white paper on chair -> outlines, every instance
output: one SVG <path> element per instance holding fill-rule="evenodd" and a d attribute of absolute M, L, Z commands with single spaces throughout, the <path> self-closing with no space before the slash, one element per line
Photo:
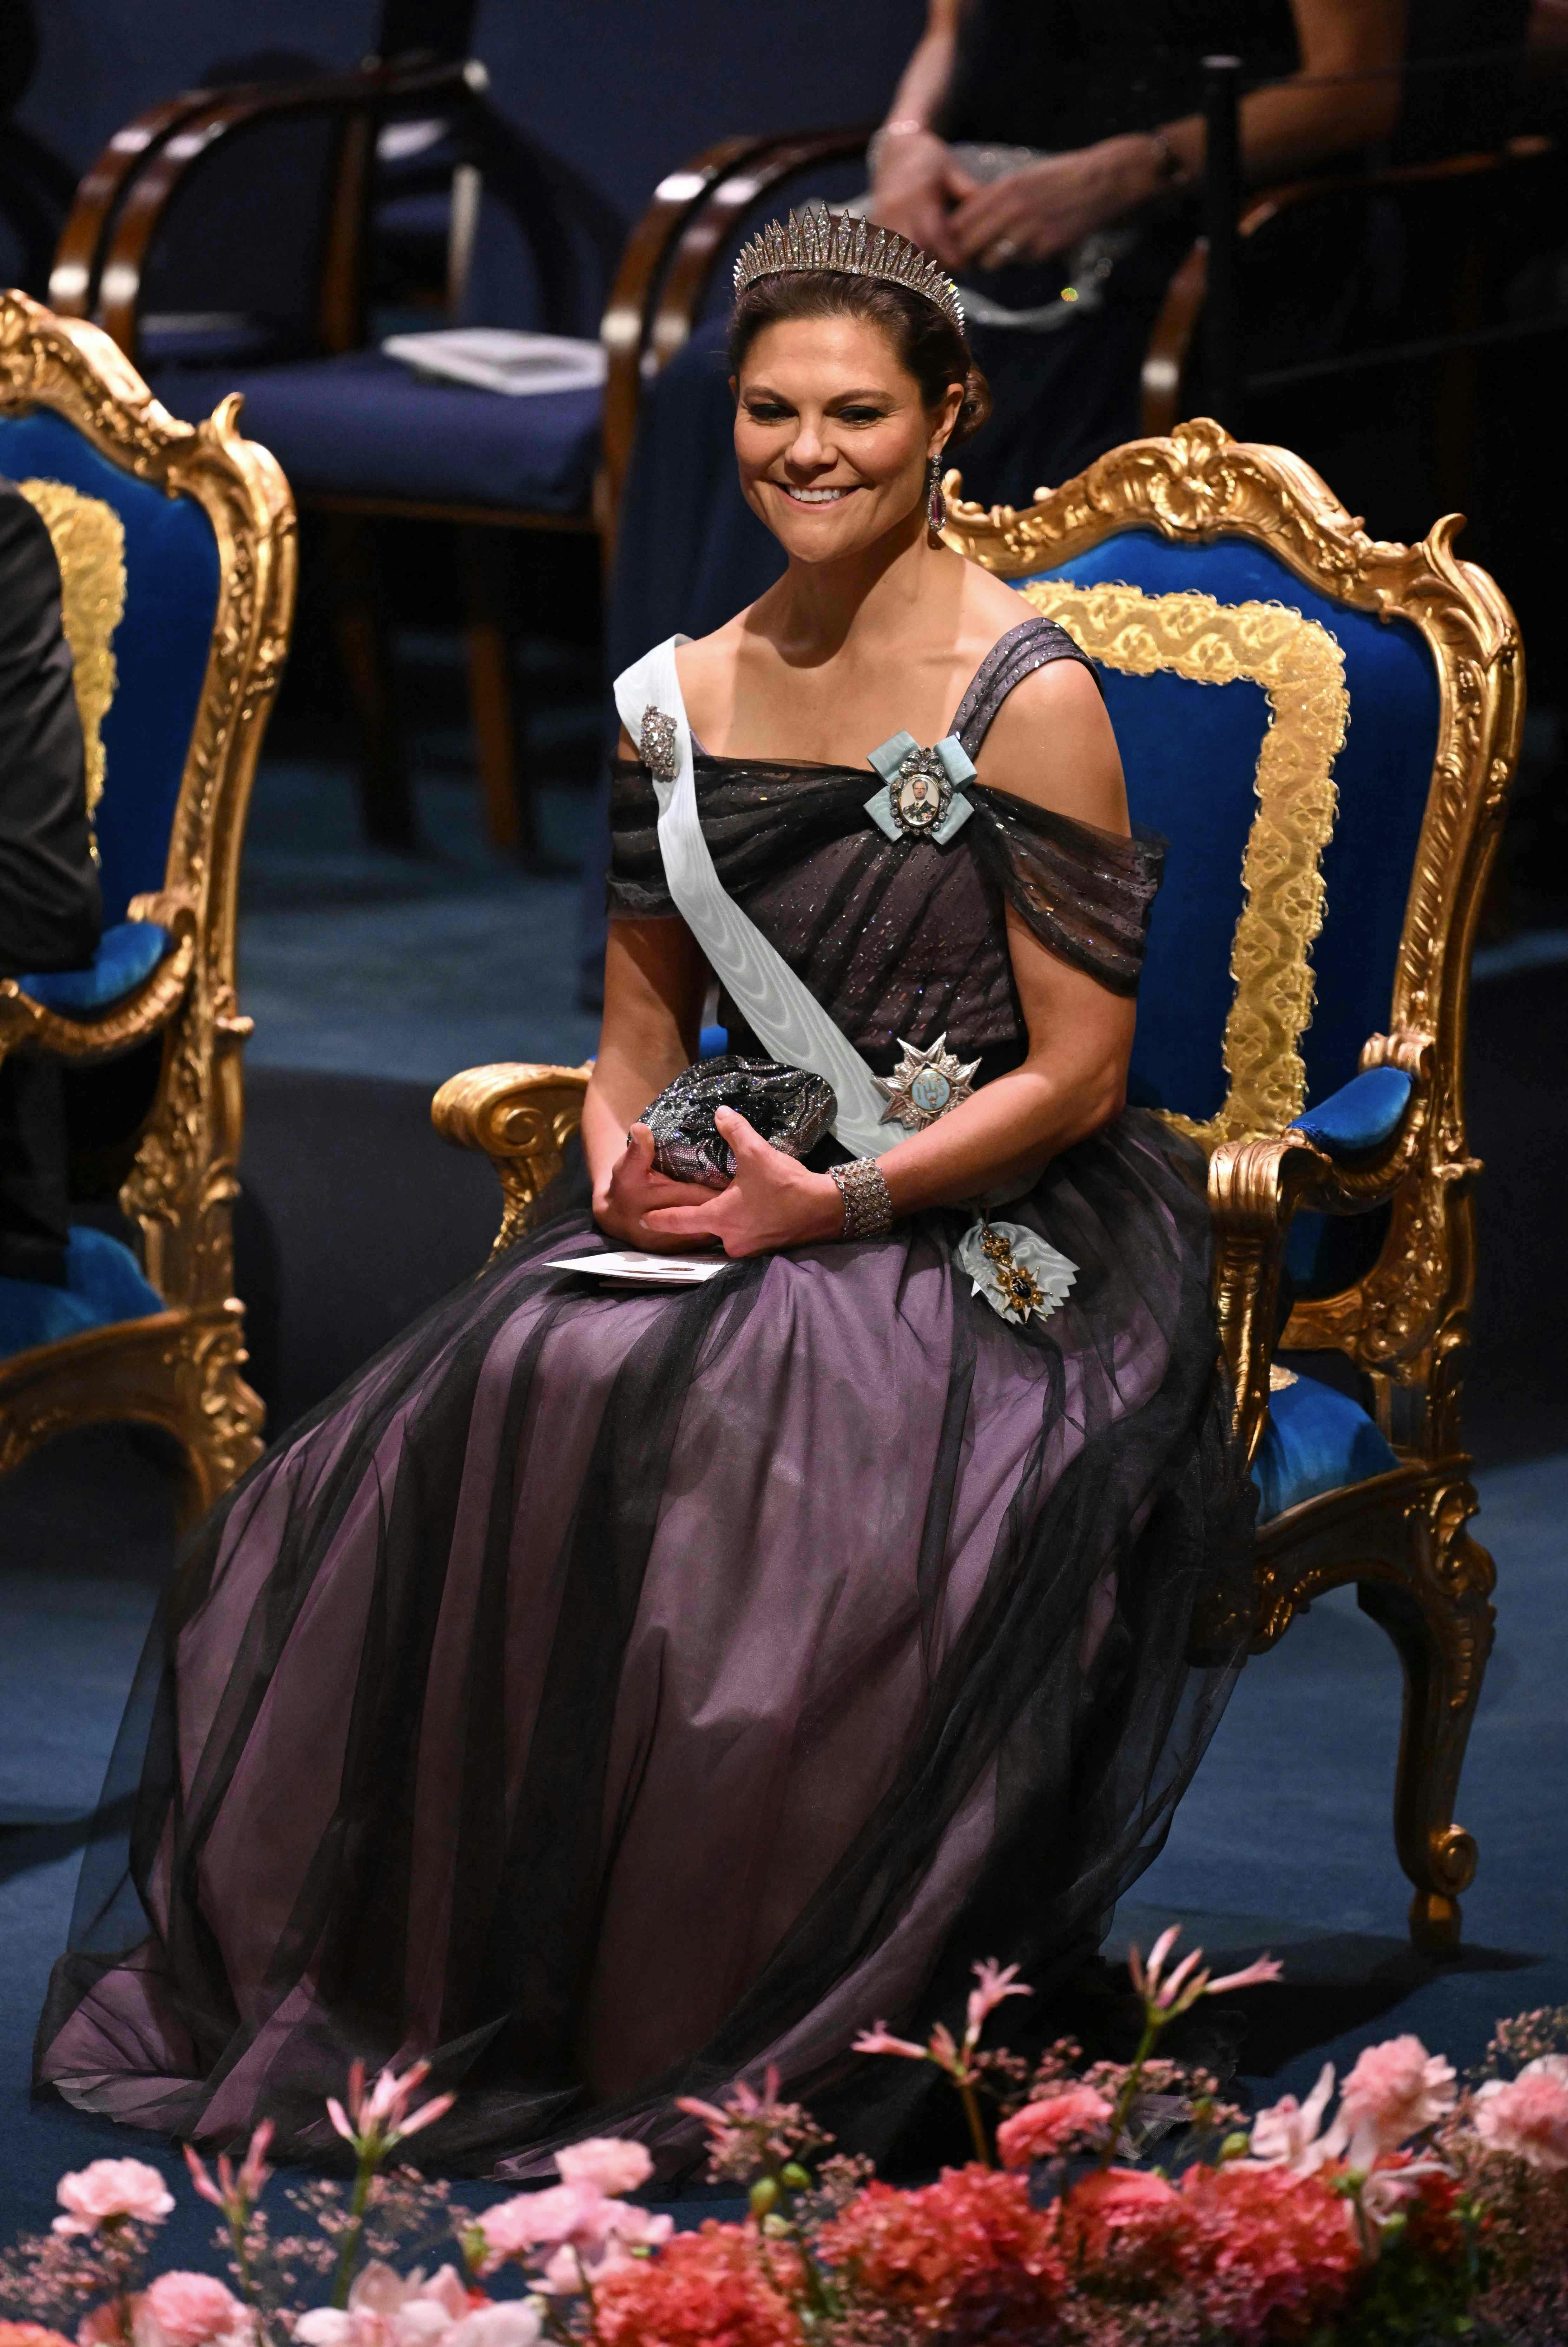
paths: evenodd
<path fill-rule="evenodd" d="M 606 354 L 600 342 L 496 328 L 466 328 L 389 336 L 380 347 L 388 355 L 421 374 L 516 396 L 596 387 L 605 381 Z"/>
<path fill-rule="evenodd" d="M 571 1257 L 547 1259 L 547 1267 L 579 1272 L 615 1286 L 682 1286 L 702 1284 L 725 1268 L 729 1259 L 720 1252 L 697 1255 L 659 1254 L 632 1250 L 597 1252 Z"/>

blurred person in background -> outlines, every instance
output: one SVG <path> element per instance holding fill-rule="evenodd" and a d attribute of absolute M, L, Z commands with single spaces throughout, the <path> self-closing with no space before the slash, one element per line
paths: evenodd
<path fill-rule="evenodd" d="M 1205 55 L 1238 55 L 1253 89 L 1242 103 L 1242 169 L 1253 184 L 1293 177 L 1397 140 L 1400 156 L 1445 152 L 1501 133 L 1498 72 L 1411 73 L 1401 97 L 1401 67 L 1522 43 L 1530 0 L 929 0 L 929 18 L 869 150 L 871 214 L 931 251 L 958 277 L 976 353 L 992 387 L 993 415 L 963 454 L 965 495 L 1020 505 L 1138 432 L 1141 362 L 1172 276 L 1194 241 L 1205 136 L 1198 108 Z M 609 621 L 611 673 L 674 630 L 701 635 L 778 575 L 779 551 L 740 497 L 727 460 L 733 405 L 716 324 L 705 323 L 646 390 L 622 512 Z M 1327 282 L 1282 289 L 1291 342 L 1332 334 L 1335 283 L 1351 272 L 1352 256 L 1322 255 Z M 585 878 L 582 911 L 584 999 L 595 999 L 603 940 L 602 885 L 608 831 Z"/>
<path fill-rule="evenodd" d="M 71 654 L 62 629 L 60 574 L 47 527 L 17 487 L 0 480 L 0 979 L 86 967 L 97 950 L 101 917 L 100 892 L 86 804 L 84 743 L 74 691 Z M 0 1061 L 0 1278 L 59 1286 L 66 1283 L 68 1211 L 67 1121 L 62 1065 L 23 1050 Z"/>

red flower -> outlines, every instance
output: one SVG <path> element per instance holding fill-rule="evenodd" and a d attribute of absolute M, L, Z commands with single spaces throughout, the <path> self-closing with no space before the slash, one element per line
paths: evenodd
<path fill-rule="evenodd" d="M 1075 2083 L 1050 2097 L 1029 2103 L 999 2127 L 997 2140 L 1002 2165 L 1009 2168 L 1028 2168 L 1035 2160 L 1051 2157 L 1071 2146 L 1102 2139 L 1113 2112 L 1112 2104 L 1088 2086 Z"/>
<path fill-rule="evenodd" d="M 1245 2347 L 1306 2335 L 1327 2321 L 1342 2303 L 1363 2260 L 1352 2210 L 1320 2175 L 1296 2176 L 1280 2167 L 1260 2168 L 1244 2161 L 1217 2168 L 1193 2168 L 1183 2179 L 1182 2197 L 1194 2225 L 1194 2247 L 1199 2291 L 1211 2319 Z"/>
<path fill-rule="evenodd" d="M 1185 2272 L 1192 2261 L 1194 2228 L 1187 2206 L 1168 2182 L 1153 2173 L 1113 2167 L 1082 2178 L 1061 2202 L 1061 2239 L 1074 2275 L 1088 2271 L 1103 2282 L 1142 2290 L 1150 2285 L 1168 2286 Z"/>
<path fill-rule="evenodd" d="M 906 2192 L 875 2181 L 821 2230 L 818 2246 L 856 2291 L 873 2301 L 913 2313 L 932 2328 L 939 2322 L 960 2289 L 977 2276 L 1005 2267 L 1024 2270 L 1054 2291 L 1064 2273 L 1051 2215 L 1030 2207 L 1025 2176 L 971 2166 L 945 2171 L 935 2185 Z"/>
<path fill-rule="evenodd" d="M 804 2347 L 804 2335 L 789 2293 L 799 2286 L 797 2254 L 784 2242 L 763 2242 L 746 2228 L 708 2220 L 697 2232 L 675 2236 L 651 2259 L 632 2261 L 608 2273 L 595 2283 L 595 2334 L 604 2347 Z"/>

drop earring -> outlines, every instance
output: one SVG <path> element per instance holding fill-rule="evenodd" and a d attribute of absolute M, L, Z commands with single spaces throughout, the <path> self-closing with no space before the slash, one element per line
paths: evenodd
<path fill-rule="evenodd" d="M 929 544 L 935 548 L 942 543 L 941 533 L 946 524 L 947 511 L 942 487 L 940 456 L 934 456 L 928 459 L 927 470 L 927 516 Z"/>

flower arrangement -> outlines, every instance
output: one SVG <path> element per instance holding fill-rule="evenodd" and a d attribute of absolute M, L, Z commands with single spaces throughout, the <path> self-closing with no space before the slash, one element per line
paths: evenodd
<path fill-rule="evenodd" d="M 270 2128 L 259 2127 L 240 2166 L 186 2155 L 194 2190 L 218 2211 L 228 2275 L 146 2271 L 156 2229 L 175 2205 L 159 2171 L 136 2159 L 103 2159 L 61 2179 L 54 2229 L 0 2257 L 0 2347 L 1434 2347 L 1444 2342 L 1563 2347 L 1568 2315 L 1568 2008 L 1505 2021 L 1470 2081 L 1408 2034 L 1366 2050 L 1338 2086 L 1327 2065 L 1305 2102 L 1288 2095 L 1246 2124 L 1205 2072 L 1160 2057 L 1163 2033 L 1201 1998 L 1280 1976 L 1271 1959 L 1216 1981 L 1195 1951 L 1173 1963 L 1174 1929 L 1129 1963 L 1143 2027 L 1132 2062 L 1085 2064 L 1079 2045 L 1062 2039 L 1032 2066 L 981 2038 L 999 2006 L 1031 1993 L 1011 1967 L 979 1963 L 960 2034 L 939 2024 L 923 2045 L 876 2025 L 856 2050 L 933 2065 L 959 2096 L 975 2156 L 919 2188 L 894 2188 L 865 2161 L 840 2157 L 804 2107 L 781 2099 L 778 2075 L 682 2106 L 708 2129 L 710 2178 L 746 2186 L 749 2214 L 683 2234 L 631 2198 L 653 2176 L 647 2148 L 618 2138 L 581 2142 L 558 2154 L 559 2182 L 474 2214 L 392 2157 L 451 2105 L 449 2095 L 416 2103 L 426 2065 L 367 2081 L 357 2065 L 329 2117 L 355 2154 L 353 2183 L 310 2181 L 285 2193 L 301 2225 L 277 2239 L 265 2209 Z M 405 2260 L 445 2241 L 452 2254 L 433 2271 Z M 509 2268 L 524 2294 L 497 2296 L 487 2285 Z"/>

